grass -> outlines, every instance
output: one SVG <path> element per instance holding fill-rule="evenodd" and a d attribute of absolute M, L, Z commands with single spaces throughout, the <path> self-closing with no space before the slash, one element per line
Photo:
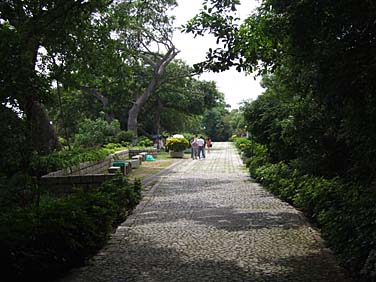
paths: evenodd
<path fill-rule="evenodd" d="M 132 180 L 137 178 L 142 180 L 159 172 L 171 165 L 181 160 L 182 159 L 176 158 L 171 158 L 168 152 L 160 151 L 156 160 L 154 161 L 143 161 L 139 168 L 134 169 L 133 168 L 131 173 L 127 175 Z M 187 158 L 191 157 L 186 154 L 184 158 L 184 159 Z"/>

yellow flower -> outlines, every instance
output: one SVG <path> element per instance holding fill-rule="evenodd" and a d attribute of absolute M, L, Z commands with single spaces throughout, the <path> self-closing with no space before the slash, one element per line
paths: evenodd
<path fill-rule="evenodd" d="M 167 148 L 172 151 L 179 152 L 184 150 L 189 147 L 189 142 L 187 139 L 183 138 L 182 138 L 171 137 L 167 139 L 166 144 Z"/>

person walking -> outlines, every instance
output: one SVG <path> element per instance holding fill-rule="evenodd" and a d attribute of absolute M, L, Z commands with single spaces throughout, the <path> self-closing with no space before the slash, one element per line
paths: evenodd
<path fill-rule="evenodd" d="M 210 153 L 210 150 L 212 146 L 212 143 L 210 137 L 208 137 L 206 141 L 206 144 L 208 153 Z"/>
<path fill-rule="evenodd" d="M 192 159 L 197 159 L 198 155 L 198 150 L 199 146 L 197 137 L 195 136 L 194 136 L 191 142 L 191 149 L 192 147 L 191 155 Z"/>
<path fill-rule="evenodd" d="M 192 136 L 189 141 L 189 142 L 191 149 L 191 158 L 193 159 L 194 154 L 192 144 L 193 139 L 194 141 L 194 137 Z"/>
<path fill-rule="evenodd" d="M 205 143 L 204 139 L 201 135 L 200 138 L 197 139 L 198 147 L 198 155 L 199 159 L 204 158 L 205 158 L 205 147 L 204 149 Z"/>

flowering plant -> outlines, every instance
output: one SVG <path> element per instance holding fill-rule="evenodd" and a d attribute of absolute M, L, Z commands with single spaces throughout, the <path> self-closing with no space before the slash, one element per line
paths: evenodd
<path fill-rule="evenodd" d="M 185 150 L 189 145 L 189 141 L 183 137 L 184 138 L 178 137 L 171 137 L 167 139 L 166 144 L 167 148 L 172 151 L 177 152 L 179 152 Z"/>

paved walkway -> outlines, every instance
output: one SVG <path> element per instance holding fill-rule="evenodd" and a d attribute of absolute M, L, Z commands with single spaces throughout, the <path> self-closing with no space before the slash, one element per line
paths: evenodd
<path fill-rule="evenodd" d="M 174 281 L 195 282 L 214 281 L 329 282 L 348 282 L 331 253 L 325 249 L 317 231 L 311 228 L 302 215 L 289 205 L 281 201 L 250 180 L 235 150 L 230 143 L 214 143 L 214 149 L 205 160 L 186 160 L 176 166 L 166 175 L 161 177 L 157 184 L 147 191 L 144 198 L 131 217 L 120 226 L 109 243 L 89 266 L 74 271 L 61 281 L 69 282 L 96 281 Z"/>

